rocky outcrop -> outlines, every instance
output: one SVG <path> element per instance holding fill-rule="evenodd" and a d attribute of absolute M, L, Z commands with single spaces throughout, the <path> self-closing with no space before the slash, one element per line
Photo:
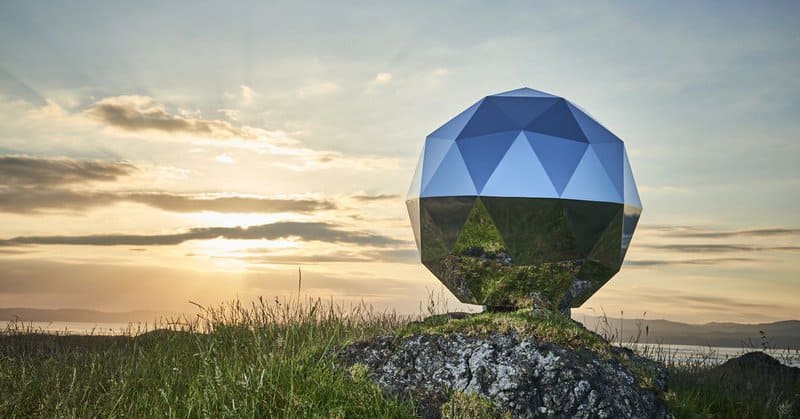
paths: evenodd
<path fill-rule="evenodd" d="M 368 376 L 388 393 L 403 399 L 413 399 L 421 416 L 435 418 L 457 407 L 447 401 L 468 395 L 483 401 L 491 408 L 490 416 L 503 416 L 530 418 L 550 417 L 603 418 L 635 417 L 640 418 L 663 418 L 669 416 L 660 395 L 666 390 L 666 369 L 659 364 L 636 356 L 629 350 L 609 347 L 606 353 L 568 347 L 544 342 L 534 336 L 507 330 L 482 334 L 463 332 L 439 333 L 414 333 L 403 337 L 385 336 L 349 345 L 338 354 L 346 367 L 367 369 Z"/>

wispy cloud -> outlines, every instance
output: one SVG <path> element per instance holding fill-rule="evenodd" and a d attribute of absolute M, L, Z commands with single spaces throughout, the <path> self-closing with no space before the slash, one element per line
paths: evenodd
<path fill-rule="evenodd" d="M 111 246 L 120 245 L 143 246 L 175 245 L 194 240 L 208 240 L 220 238 L 235 240 L 272 240 L 294 238 L 306 241 L 316 241 L 334 243 L 342 243 L 380 247 L 407 243 L 384 235 L 360 231 L 349 230 L 340 225 L 322 222 L 288 222 L 288 221 L 247 227 L 207 227 L 193 228 L 181 233 L 146 235 L 116 234 L 69 236 L 22 236 L 0 241 L 3 245 L 70 245 Z"/>
<path fill-rule="evenodd" d="M 182 133 L 204 137 L 219 138 L 241 138 L 250 139 L 255 138 L 254 133 L 247 129 L 233 126 L 230 122 L 223 120 L 204 119 L 185 114 L 175 114 L 168 111 L 165 106 L 146 96 L 132 95 L 105 98 L 94 103 L 86 112 L 90 116 L 99 121 L 123 130 L 132 131 L 154 130 L 173 134 Z"/>
<path fill-rule="evenodd" d="M 177 212 L 190 212 L 207 211 L 227 213 L 261 212 L 261 213 L 292 212 L 306 213 L 316 211 L 336 209 L 336 205 L 331 201 L 323 199 L 282 199 L 258 197 L 236 196 L 228 196 L 220 197 L 197 195 L 183 195 L 167 193 L 134 193 L 130 194 L 118 194 L 119 199 L 145 204 L 163 210 Z"/>
<path fill-rule="evenodd" d="M 391 82 L 393 78 L 392 74 L 388 72 L 380 72 L 375 76 L 374 81 L 375 83 L 380 84 L 387 84 Z"/>
<path fill-rule="evenodd" d="M 761 246 L 737 244 L 721 244 L 706 243 L 702 244 L 641 244 L 640 247 L 657 250 L 662 250 L 678 252 L 697 253 L 717 253 L 740 252 L 753 252 L 776 251 L 800 251 L 800 246 Z"/>
<path fill-rule="evenodd" d="M 121 202 L 133 202 L 166 211 L 187 213 L 205 211 L 225 213 L 279 213 L 283 212 L 302 213 L 338 209 L 332 198 L 286 197 L 272 197 L 230 194 L 210 194 L 196 193 L 184 194 L 159 191 L 140 191 L 108 190 L 125 176 L 140 173 L 143 169 L 129 162 L 120 161 L 80 160 L 64 158 L 45 158 L 22 156 L 0 156 L 0 212 L 24 214 L 31 214 L 46 210 L 80 210 L 110 205 Z M 344 198 L 365 202 L 397 199 L 396 195 L 358 193 Z M 105 190 L 92 190 L 89 186 L 96 182 L 106 182 Z"/>
<path fill-rule="evenodd" d="M 129 95 L 104 98 L 91 105 L 84 113 L 92 119 L 110 127 L 129 132 L 141 132 L 148 131 L 176 136 L 181 135 L 188 136 L 190 141 L 200 144 L 221 147 L 233 147 L 245 149 L 282 158 L 274 160 L 273 166 L 298 171 L 316 170 L 331 168 L 345 168 L 351 170 L 384 170 L 398 167 L 399 159 L 391 157 L 362 155 L 348 155 L 338 151 L 312 149 L 305 146 L 290 133 L 282 130 L 269 130 L 242 124 L 234 124 L 227 120 L 202 118 L 198 113 L 181 112 L 175 113 L 171 112 L 162 104 L 147 96 Z M 301 89 L 299 96 L 313 96 L 334 93 L 341 88 L 337 85 L 328 81 Z M 239 111 L 228 109 L 218 110 L 233 122 L 240 117 Z"/>
<path fill-rule="evenodd" d="M 734 262 L 750 262 L 756 260 L 751 258 L 700 258 L 696 259 L 690 259 L 672 260 L 668 259 L 648 260 L 626 260 L 623 265 L 634 267 L 668 266 L 669 265 L 709 265 L 722 264 Z"/>
<path fill-rule="evenodd" d="M 45 210 L 81 210 L 109 205 L 121 202 L 132 202 L 145 205 L 165 211 L 186 213 L 207 211 L 225 213 L 279 213 L 283 212 L 304 213 L 335 209 L 336 205 L 328 199 L 288 198 L 270 198 L 266 197 L 195 194 L 178 194 L 162 192 L 141 192 L 137 193 L 113 192 L 74 191 L 66 189 L 36 188 L 0 188 L 0 212 L 24 214 L 33 214 Z"/>
<path fill-rule="evenodd" d="M 419 262 L 419 257 L 416 249 L 406 248 L 399 248 L 397 249 L 381 249 L 359 250 L 347 251 L 343 250 L 327 253 L 282 255 L 273 253 L 272 249 L 250 249 L 248 253 L 258 254 L 242 258 L 250 263 L 275 264 L 313 264 L 337 262 L 372 262 L 395 263 L 415 263 Z"/>
<path fill-rule="evenodd" d="M 681 234 L 682 237 L 701 238 L 718 238 L 741 237 L 766 237 L 784 235 L 789 235 L 800 234 L 800 229 L 794 228 L 767 228 L 763 229 L 742 230 L 728 231 L 706 231 L 688 232 Z"/>
<path fill-rule="evenodd" d="M 94 181 L 113 181 L 123 176 L 130 175 L 136 171 L 136 167 L 128 162 L 120 161 L 79 160 L 64 158 L 46 158 L 10 155 L 0 156 L 0 185 L 13 186 L 39 186 L 46 185 L 50 186 L 70 184 Z"/>
<path fill-rule="evenodd" d="M 228 154 L 227 153 L 223 153 L 223 154 L 218 155 L 214 160 L 220 163 L 227 164 L 235 164 L 236 160 Z"/>
<path fill-rule="evenodd" d="M 359 194 L 355 194 L 350 197 L 353 199 L 359 201 L 380 201 L 387 200 L 391 201 L 400 199 L 399 195 L 393 194 L 380 194 L 372 195 L 360 193 Z"/>
<path fill-rule="evenodd" d="M 248 105 L 252 104 L 258 94 L 254 90 L 246 85 L 240 85 L 240 90 L 242 101 L 244 105 Z"/>
<path fill-rule="evenodd" d="M 767 237 L 785 235 L 793 235 L 800 234 L 800 228 L 788 227 L 763 228 L 757 229 L 731 230 L 720 230 L 688 225 L 641 225 L 642 229 L 656 231 L 663 235 L 686 238 L 721 238 L 744 237 Z"/>

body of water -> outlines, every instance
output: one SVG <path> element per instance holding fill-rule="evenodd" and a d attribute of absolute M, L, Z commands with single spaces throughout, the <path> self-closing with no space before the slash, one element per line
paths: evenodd
<path fill-rule="evenodd" d="M 744 348 L 703 346 L 668 344 L 632 344 L 627 346 L 636 351 L 658 360 L 668 359 L 677 362 L 703 361 L 710 365 L 719 365 L 730 359 L 751 351 L 762 350 L 758 348 Z M 124 323 L 51 322 L 12 322 L 2 321 L 0 325 L 0 330 L 5 330 L 9 327 L 18 329 L 63 334 L 86 335 L 133 335 L 140 334 L 159 327 L 152 324 Z M 766 352 L 786 365 L 800 367 L 800 349 L 786 350 L 768 349 Z"/>
<path fill-rule="evenodd" d="M 800 368 L 800 349 L 773 349 L 730 347 L 699 346 L 693 345 L 667 344 L 631 344 L 626 346 L 653 359 L 662 361 L 666 359 L 680 363 L 687 362 L 703 362 L 709 365 L 719 365 L 730 359 L 749 352 L 758 351 L 763 351 L 786 365 Z"/>
<path fill-rule="evenodd" d="M 60 321 L 52 322 L 18 322 L 0 321 L 0 331 L 10 329 L 14 330 L 43 332 L 59 334 L 82 335 L 135 335 L 158 328 L 151 324 L 111 322 L 90 323 L 88 322 L 64 322 Z"/>

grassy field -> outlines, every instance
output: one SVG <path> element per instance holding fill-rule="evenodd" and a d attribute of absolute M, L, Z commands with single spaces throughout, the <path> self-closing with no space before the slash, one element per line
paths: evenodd
<path fill-rule="evenodd" d="M 387 333 L 402 332 L 410 319 L 390 313 L 376 313 L 364 305 L 343 309 L 315 300 L 302 301 L 262 301 L 248 306 L 234 303 L 202 311 L 199 317 L 170 323 L 166 330 L 138 334 L 133 328 L 127 336 L 62 336 L 38 333 L 17 322 L 0 334 L 0 417 L 108 417 L 117 416 L 140 417 L 413 417 L 414 405 L 388 398 L 359 371 L 345 371 L 335 365 L 330 354 L 349 342 Z M 767 418 L 800 416 L 800 387 L 768 376 L 742 381 L 715 375 L 709 366 L 699 362 L 680 364 L 661 353 L 671 370 L 670 391 L 666 398 L 678 417 Z M 435 310 L 432 303 L 428 309 L 432 315 Z"/>

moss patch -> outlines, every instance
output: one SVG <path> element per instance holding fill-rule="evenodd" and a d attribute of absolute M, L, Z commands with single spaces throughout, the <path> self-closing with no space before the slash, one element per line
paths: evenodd
<path fill-rule="evenodd" d="M 459 332 L 471 335 L 478 335 L 485 336 L 494 333 L 515 332 L 524 337 L 534 337 L 541 341 L 575 349 L 587 349 L 602 354 L 610 354 L 610 344 L 598 335 L 589 331 L 579 324 L 558 311 L 544 310 L 524 310 L 496 313 L 485 312 L 458 319 L 451 318 L 446 315 L 432 316 L 423 321 L 410 324 L 399 331 L 398 336 L 407 336 L 418 333 L 437 334 L 445 334 Z"/>
<path fill-rule="evenodd" d="M 451 289 L 468 289 L 472 303 L 498 307 L 513 307 L 520 308 L 531 307 L 531 294 L 535 292 L 553 307 L 557 307 L 564 298 L 581 266 L 579 261 L 570 261 L 517 266 L 506 263 L 496 255 L 485 253 L 482 257 L 458 255 L 445 257 L 441 264 L 442 281 Z"/>
<path fill-rule="evenodd" d="M 474 393 L 455 392 L 450 395 L 449 400 L 440 407 L 440 412 L 443 419 L 469 418 L 480 419 L 493 419 L 500 418 L 504 419 L 513 417 L 511 412 L 496 408 L 490 401 Z"/>
<path fill-rule="evenodd" d="M 468 253 L 475 248 L 479 248 L 489 253 L 497 253 L 506 252 L 506 247 L 499 232 L 481 199 L 479 197 L 475 203 L 454 246 L 453 254 L 459 255 Z"/>

